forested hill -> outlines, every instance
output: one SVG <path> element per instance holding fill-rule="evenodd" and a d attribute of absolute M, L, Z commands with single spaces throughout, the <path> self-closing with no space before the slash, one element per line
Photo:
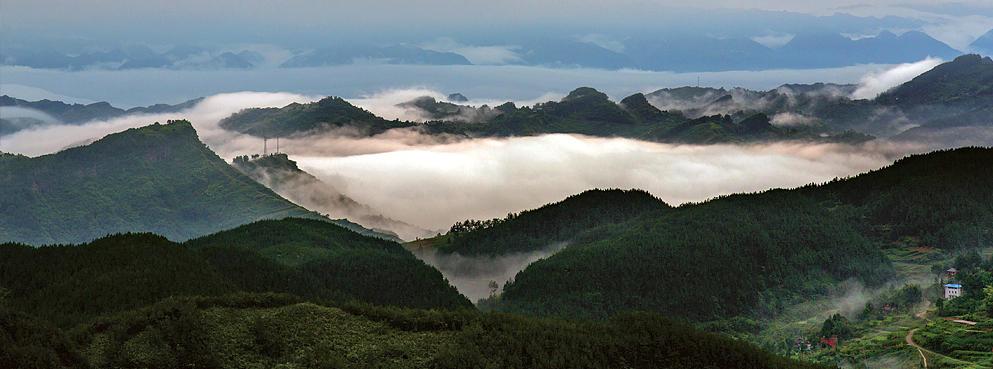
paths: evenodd
<path fill-rule="evenodd" d="M 910 112 L 909 116 L 920 116 L 925 122 L 898 135 L 895 139 L 914 141 L 937 140 L 977 145 L 989 145 L 993 140 L 993 58 L 974 55 L 962 55 L 951 62 L 942 64 L 891 91 L 883 94 L 877 99 L 885 104 L 899 107 Z"/>
<path fill-rule="evenodd" d="M 309 219 L 286 218 L 281 220 L 264 220 L 188 241 L 187 245 L 197 250 L 214 245 L 233 245 L 257 252 L 269 259 L 294 268 L 313 276 L 331 291 L 374 304 L 424 308 L 444 308 L 448 309 L 471 308 L 472 304 L 444 279 L 440 272 L 424 263 L 396 242 L 361 235 L 326 221 Z"/>
<path fill-rule="evenodd" d="M 427 309 L 447 309 L 472 308 L 471 303 L 446 282 L 439 272 L 416 258 L 397 243 L 360 235 L 323 220 L 289 218 L 256 222 L 183 244 L 178 244 L 151 233 L 113 235 L 76 245 L 34 247 L 15 243 L 0 244 L 0 287 L 4 292 L 3 307 L 30 312 L 66 329 L 92 317 L 147 305 L 170 296 L 218 296 L 239 292 L 264 293 L 288 293 L 308 300 L 339 301 L 355 300 L 385 306 L 397 306 Z"/>
<path fill-rule="evenodd" d="M 339 97 L 328 97 L 319 101 L 305 104 L 293 103 L 281 108 L 254 108 L 244 109 L 220 121 L 219 125 L 225 129 L 260 137 L 284 137 L 299 133 L 320 132 L 342 128 L 352 128 L 360 135 L 374 135 L 393 128 L 411 127 L 413 123 L 386 120 L 352 104 Z"/>
<path fill-rule="evenodd" d="M 825 365 L 801 362 L 774 355 L 746 342 L 700 331 L 691 325 L 651 313 L 626 313 L 603 323 L 530 318 L 505 314 L 484 314 L 469 308 L 467 300 L 430 300 L 444 293 L 424 286 L 447 286 L 439 273 L 415 259 L 396 244 L 356 235 L 329 223 L 314 220 L 288 219 L 251 224 L 198 240 L 245 245 L 175 243 L 154 234 L 118 234 L 78 245 L 34 247 L 18 244 L 0 244 L 0 291 L 4 292 L 0 312 L 0 361 L 7 367 L 117 368 L 122 367 L 374 367 L 435 368 L 496 367 L 671 368 L 706 367 L 765 368 L 830 368 Z M 272 259 L 271 254 L 302 252 L 297 243 L 333 252 L 313 268 L 306 264 L 298 269 Z M 420 306 L 418 302 L 429 302 L 424 308 L 412 309 L 397 306 Z"/>
<path fill-rule="evenodd" d="M 272 191 L 236 170 L 204 145 L 189 121 L 171 121 L 109 135 L 91 144 L 33 158 L 5 155 L 0 162 L 0 186 L 5 192 L 0 199 L 0 242 L 20 242 L 34 245 L 85 242 L 109 234 L 121 232 L 151 232 L 179 241 L 208 234 L 258 220 L 270 218 L 319 216 L 282 198 Z"/>
<path fill-rule="evenodd" d="M 585 231 L 620 223 L 642 216 L 657 216 L 671 209 L 668 204 L 644 191 L 611 189 L 613 190 L 590 190 L 570 197 L 560 202 L 515 214 L 510 214 L 507 218 L 484 221 L 467 220 L 453 225 L 444 241 L 438 249 L 442 253 L 458 253 L 465 256 L 484 255 L 494 256 L 519 252 L 537 251 L 551 246 L 557 243 L 569 242 Z"/>
<path fill-rule="evenodd" d="M 822 185 L 813 185 L 796 190 L 827 208 L 881 247 L 890 247 L 903 245 L 931 247 L 948 250 L 960 250 L 983 247 L 993 242 L 993 148 L 967 147 L 908 156 L 887 167 L 854 177 L 836 180 Z"/>
<path fill-rule="evenodd" d="M 755 194 L 726 196 L 698 204 L 688 204 L 663 212 L 650 213 L 604 227 L 578 230 L 569 247 L 528 267 L 505 286 L 503 295 L 491 303 L 499 309 L 542 316 L 606 318 L 627 310 L 648 310 L 700 322 L 742 315 L 773 315 L 792 302 L 828 293 L 840 281 L 853 278 L 873 286 L 891 277 L 892 269 L 881 248 L 922 246 L 950 250 L 981 247 L 993 241 L 993 171 L 993 148 L 964 148 L 908 157 L 891 166 L 859 176 L 791 190 L 772 190 Z M 556 234 L 565 227 L 564 223 L 545 228 L 547 234 Z M 472 233 L 498 229 L 497 225 L 457 237 L 472 238 Z M 478 246 L 462 245 L 469 252 Z"/>
<path fill-rule="evenodd" d="M 978 107 L 984 107 L 993 104 L 993 59 L 975 54 L 961 55 L 950 62 L 943 63 L 903 84 L 880 95 L 876 100 L 881 104 L 898 106 L 904 109 L 912 109 L 920 107 L 929 108 L 935 105 L 943 105 L 968 110 Z"/>

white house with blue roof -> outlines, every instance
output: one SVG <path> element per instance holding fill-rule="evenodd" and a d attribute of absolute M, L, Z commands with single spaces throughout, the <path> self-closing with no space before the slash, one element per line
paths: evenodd
<path fill-rule="evenodd" d="M 961 296 L 962 288 L 961 284 L 945 284 L 944 297 L 946 299 L 950 299 Z"/>

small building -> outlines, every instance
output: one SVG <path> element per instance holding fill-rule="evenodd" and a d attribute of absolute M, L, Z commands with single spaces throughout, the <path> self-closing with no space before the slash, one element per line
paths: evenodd
<path fill-rule="evenodd" d="M 961 284 L 945 284 L 944 297 L 946 299 L 952 299 L 961 296 L 962 288 Z"/>
<path fill-rule="evenodd" d="M 946 271 L 947 276 L 952 277 L 954 277 L 955 276 L 957 272 L 956 268 L 951 268 Z"/>

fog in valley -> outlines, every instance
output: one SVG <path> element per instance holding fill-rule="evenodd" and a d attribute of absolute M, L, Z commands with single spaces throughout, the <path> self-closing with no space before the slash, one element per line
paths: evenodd
<path fill-rule="evenodd" d="M 858 174 L 885 166 L 904 155 L 942 148 L 933 144 L 876 140 L 860 145 L 788 142 L 736 145 L 673 145 L 618 138 L 600 138 L 566 134 L 553 134 L 530 137 L 469 139 L 455 136 L 429 136 L 412 129 L 395 129 L 367 138 L 345 129 L 326 133 L 280 138 L 279 150 L 334 191 L 354 201 L 348 205 L 362 210 L 362 216 L 378 215 L 410 228 L 392 229 L 407 241 L 446 232 L 453 223 L 468 219 L 491 219 L 541 206 L 593 188 L 643 189 L 673 205 L 702 201 L 725 194 L 762 191 L 772 188 L 791 188 Z M 41 120 L 46 123 L 0 137 L 0 150 L 37 156 L 88 143 L 110 133 L 173 119 L 191 120 L 202 141 L 226 161 L 241 155 L 262 154 L 263 140 L 219 128 L 218 121 L 248 107 L 281 107 L 294 102 L 304 103 L 319 100 L 331 91 L 291 88 L 308 73 L 278 70 L 291 78 L 273 84 L 294 92 L 241 92 L 212 94 L 192 108 L 176 113 L 129 116 L 68 126 L 29 109 L 3 108 L 4 118 L 16 116 Z M 631 93 L 655 91 L 667 77 L 674 88 L 698 76 L 630 71 L 581 73 L 573 70 L 555 70 L 558 85 L 542 79 L 512 78 L 508 75 L 473 77 L 460 88 L 455 86 L 376 89 L 371 86 L 346 88 L 350 102 L 388 119 L 423 121 L 419 113 L 396 105 L 425 95 L 441 100 L 452 90 L 471 95 L 468 106 L 495 106 L 512 99 L 519 107 L 562 98 L 570 89 L 586 84 L 604 91 L 616 102 Z M 786 82 L 836 81 L 859 84 L 856 93 L 870 98 L 925 71 L 939 61 L 930 59 L 917 63 L 894 66 L 863 66 L 833 70 L 723 73 L 703 74 L 707 80 L 720 78 L 727 88 L 740 83 L 755 89 L 772 88 Z M 526 265 L 565 246 L 553 245 L 541 252 L 490 258 L 438 257 L 430 253 L 417 255 L 442 270 L 448 280 L 474 301 L 495 292 L 489 281 L 501 286 Z M 114 77 L 102 82 L 100 70 L 55 76 L 12 73 L 44 87 L 49 80 L 75 79 L 68 89 L 58 89 L 58 94 L 99 99 L 106 97 L 81 90 L 90 81 L 96 90 L 117 82 Z M 183 90 L 181 100 L 215 92 L 208 85 L 238 79 L 238 72 L 210 72 L 201 79 L 183 78 L 195 88 Z M 167 83 L 150 97 L 117 100 L 125 105 L 154 103 L 146 99 L 170 97 L 169 103 L 178 103 L 180 83 Z M 148 71 L 133 77 L 163 82 L 186 71 Z M 773 117 L 774 125 L 805 125 L 803 116 L 786 114 Z M 352 218 L 358 212 L 315 207 L 313 203 L 299 203 L 321 213 Z M 36 97 L 47 91 L 7 83 L 2 93 L 24 92 Z M 368 219 L 349 219 L 366 227 L 390 229 L 389 224 Z M 651 101 L 661 109 L 676 108 L 657 98 Z M 436 67 L 402 66 L 398 72 L 410 68 L 424 72 Z M 300 188 L 300 197 L 313 196 L 314 189 Z M 273 153 L 277 145 L 270 139 L 268 149 Z M 525 76 L 534 71 L 522 66 Z M 237 82 L 223 88 L 239 88 Z"/>

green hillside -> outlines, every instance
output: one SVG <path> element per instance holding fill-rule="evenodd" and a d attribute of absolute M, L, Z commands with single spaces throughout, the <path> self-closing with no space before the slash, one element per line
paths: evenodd
<path fill-rule="evenodd" d="M 152 234 L 128 234 L 105 237 L 84 245 L 35 247 L 10 243 L 0 245 L 0 361 L 5 367 L 140 368 L 194 367 L 364 367 L 447 368 L 486 367 L 527 368 L 565 367 L 572 368 L 672 368 L 701 367 L 774 368 L 824 368 L 828 366 L 795 361 L 766 352 L 748 343 L 701 331 L 688 324 L 651 313 L 624 313 L 604 322 L 542 319 L 464 309 L 425 310 L 373 305 L 367 302 L 389 296 L 422 301 L 438 295 L 422 288 L 412 256 L 356 246 L 296 269 L 274 261 L 255 250 L 235 246 L 213 245 L 192 249 Z M 352 285 L 355 300 L 330 286 Z M 447 285 L 438 272 L 432 283 Z M 384 241 L 365 237 L 374 244 Z"/>
<path fill-rule="evenodd" d="M 0 197 L 0 242 L 20 242 L 34 245 L 85 242 L 109 234 L 121 232 L 150 232 L 180 241 L 230 228 L 261 219 L 288 217 L 319 217 L 313 213 L 290 202 L 233 168 L 199 141 L 196 132 L 188 121 L 171 121 L 164 125 L 156 124 L 109 135 L 91 144 L 40 157 L 6 156 L 0 162 L 0 185 L 4 190 L 4 196 Z"/>
<path fill-rule="evenodd" d="M 892 271 L 881 252 L 849 226 L 810 200 L 791 192 L 778 191 L 759 195 L 735 196 L 698 205 L 684 206 L 660 216 L 639 218 L 604 231 L 590 242 L 573 245 L 548 258 L 533 263 L 505 286 L 502 301 L 504 310 L 542 316 L 605 318 L 630 310 L 657 311 L 669 316 L 698 321 L 708 321 L 758 313 L 773 315 L 791 302 L 828 293 L 836 282 L 855 277 L 871 285 L 881 283 Z"/>
<path fill-rule="evenodd" d="M 265 293 L 286 293 L 312 300 L 356 300 L 368 303 L 429 309 L 436 308 L 452 309 L 472 308 L 471 303 L 448 284 L 438 271 L 417 259 L 397 243 L 360 235 L 325 221 L 291 218 L 282 220 L 257 222 L 215 235 L 197 239 L 183 246 L 153 234 L 119 234 L 76 245 L 34 247 L 15 243 L 0 244 L 0 288 L 4 290 L 3 306 L 38 315 L 60 327 L 67 328 L 95 316 L 143 306 L 170 296 L 217 296 L 238 292 Z M 301 260 L 298 255 L 307 255 L 306 260 Z"/>
<path fill-rule="evenodd" d="M 218 244 L 235 245 L 257 251 L 270 258 L 290 266 L 297 267 L 312 261 L 317 260 L 344 249 L 372 249 L 394 254 L 407 254 L 408 252 L 395 242 L 371 237 L 364 236 L 327 221 L 310 219 L 286 218 L 278 220 L 263 220 L 186 241 L 187 246 L 195 248 Z"/>
<path fill-rule="evenodd" d="M 541 223 L 540 219 L 529 220 L 528 225 L 517 224 L 524 216 L 450 238 L 472 239 L 474 232 L 496 232 L 505 223 L 518 229 L 537 228 L 572 243 L 563 250 L 529 266 L 504 287 L 504 294 L 487 304 L 502 310 L 540 316 L 606 318 L 628 310 L 646 310 L 695 321 L 719 320 L 737 316 L 774 316 L 791 303 L 830 293 L 841 280 L 854 279 L 873 287 L 883 282 L 894 273 L 882 249 L 920 247 L 950 251 L 980 248 L 993 242 L 993 196 L 988 189 L 993 187 L 993 148 L 965 148 L 908 157 L 891 166 L 859 176 L 791 190 L 772 190 L 757 194 L 726 196 L 698 204 L 687 204 L 668 211 L 647 213 L 604 227 L 568 230 L 565 223 Z M 497 244 L 480 241 L 441 246 L 447 252 L 471 253 L 479 247 Z M 531 212 L 553 214 L 554 204 Z M 564 234 L 576 234 L 574 238 L 560 237 Z M 595 206 L 588 213 L 600 214 Z M 489 254 L 503 254 L 488 249 Z"/>
<path fill-rule="evenodd" d="M 963 250 L 988 246 L 993 240 L 993 180 L 993 148 L 968 147 L 906 157 L 887 167 L 851 178 L 842 179 L 818 186 L 809 186 L 799 190 L 839 216 L 860 233 L 883 248 L 907 244 L 947 250 Z"/>
<path fill-rule="evenodd" d="M 960 56 L 949 62 L 943 63 L 903 84 L 879 96 L 876 100 L 879 104 L 890 105 L 895 105 L 907 110 L 920 107 L 928 108 L 932 105 L 941 105 L 969 110 L 979 107 L 990 106 L 993 102 L 993 59 L 975 54 L 969 54 Z"/>

